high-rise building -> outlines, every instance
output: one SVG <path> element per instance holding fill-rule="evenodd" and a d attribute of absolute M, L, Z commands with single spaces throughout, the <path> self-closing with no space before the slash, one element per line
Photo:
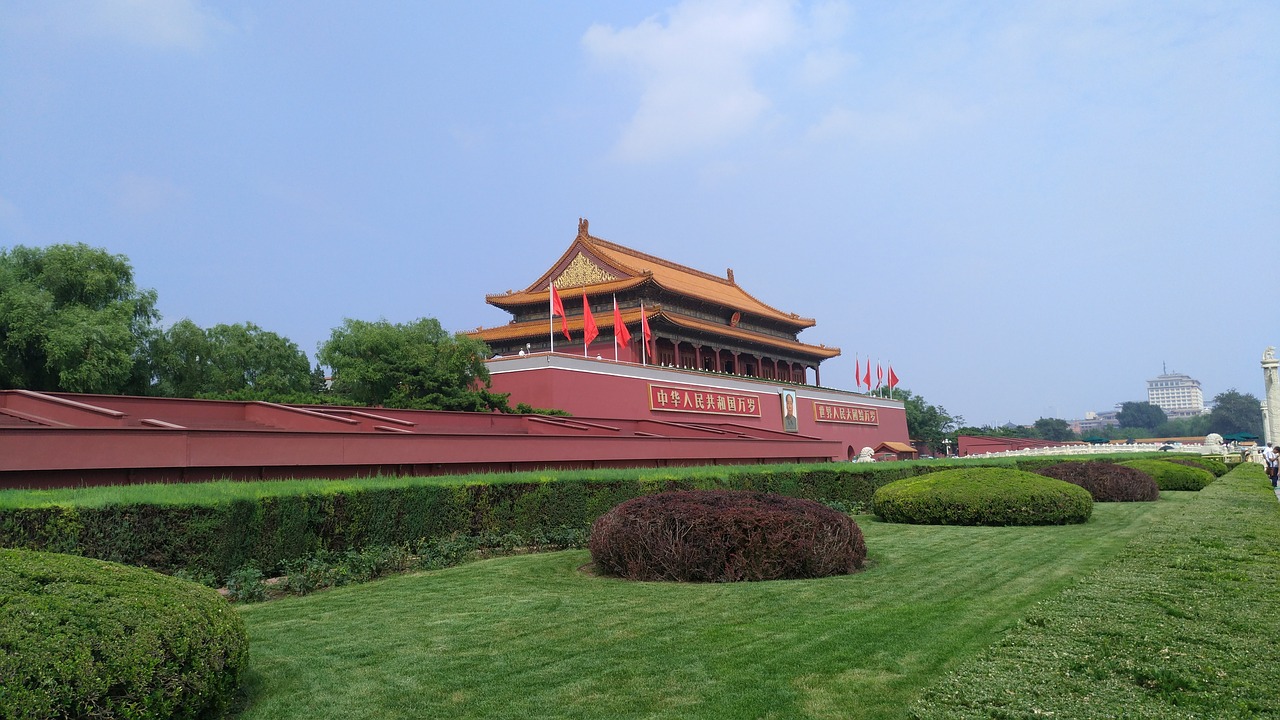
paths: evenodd
<path fill-rule="evenodd" d="M 1170 419 L 1197 416 L 1205 412 L 1203 393 L 1200 386 L 1200 382 L 1184 374 L 1167 372 L 1147 381 L 1148 387 L 1148 402 L 1161 408 Z"/>

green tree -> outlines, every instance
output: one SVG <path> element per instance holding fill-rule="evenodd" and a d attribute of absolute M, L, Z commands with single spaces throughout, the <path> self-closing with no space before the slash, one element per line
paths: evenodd
<path fill-rule="evenodd" d="M 1263 417 L 1260 400 L 1252 394 L 1238 392 L 1236 389 L 1232 388 L 1214 397 L 1213 403 L 1214 407 L 1209 416 L 1209 431 L 1223 435 L 1239 433 L 1247 433 L 1262 437 L 1263 433 Z"/>
<path fill-rule="evenodd" d="M 1034 424 L 1034 428 L 1037 434 L 1041 439 L 1053 441 L 1066 441 L 1079 439 L 1077 435 L 1071 428 L 1068 422 L 1062 419 L 1052 418 L 1039 418 Z"/>
<path fill-rule="evenodd" d="M 0 251 L 0 388 L 116 394 L 125 392 L 142 393 L 148 382 L 146 347 L 158 318 L 155 291 L 137 289 L 128 258 L 82 244 L 30 248 L 22 246 Z"/>
<path fill-rule="evenodd" d="M 292 399 L 311 394 L 312 370 L 308 359 L 293 341 L 249 323 L 216 325 L 206 330 L 185 318 L 156 337 L 150 348 L 155 394 L 178 397 L 234 397 L 238 399 Z"/>
<path fill-rule="evenodd" d="M 961 416 L 953 416 L 942 407 L 930 404 L 921 397 L 904 388 L 898 387 L 892 391 L 894 399 L 903 400 L 909 436 L 913 441 L 921 441 L 935 453 L 941 453 L 945 447 L 944 442 L 964 420 Z M 876 394 L 887 397 L 888 389 L 883 389 Z"/>
<path fill-rule="evenodd" d="M 359 404 L 421 409 L 483 411 L 496 410 L 508 412 L 507 396 L 489 393 L 489 374 L 484 362 L 489 350 L 485 344 L 463 334 L 449 334 L 436 319 L 422 318 L 407 324 L 393 324 L 383 320 L 375 322 L 346 319 L 342 327 L 333 329 L 330 339 L 320 346 L 318 360 L 333 371 L 333 391 Z"/>
<path fill-rule="evenodd" d="M 1167 416 L 1161 408 L 1148 402 L 1124 402 L 1116 416 L 1121 428 L 1138 428 L 1153 431 L 1168 420 Z"/>
<path fill-rule="evenodd" d="M 1202 438 L 1211 432 L 1210 427 L 1210 417 L 1207 413 L 1191 417 L 1171 419 L 1157 428 L 1155 432 L 1157 437 L 1171 438 L 1186 437 L 1198 437 Z"/>

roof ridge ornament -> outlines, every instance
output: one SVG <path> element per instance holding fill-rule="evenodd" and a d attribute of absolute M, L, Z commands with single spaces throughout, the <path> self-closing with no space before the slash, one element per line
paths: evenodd
<path fill-rule="evenodd" d="M 587 218 L 581 217 L 578 220 L 578 232 L 577 237 L 582 238 L 589 237 L 589 233 L 588 229 L 589 225 Z"/>
<path fill-rule="evenodd" d="M 727 280 L 732 283 L 734 282 L 734 272 L 732 268 L 727 268 L 726 272 L 727 274 Z"/>

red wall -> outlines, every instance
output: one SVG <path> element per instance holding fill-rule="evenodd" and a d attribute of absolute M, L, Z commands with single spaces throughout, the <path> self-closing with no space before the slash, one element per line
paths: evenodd
<path fill-rule="evenodd" d="M 873 448 L 885 441 L 910 442 L 902 403 L 847 392 L 708 373 L 570 357 L 553 356 L 543 367 L 529 367 L 548 357 L 544 354 L 514 360 L 490 362 L 492 392 L 509 393 L 511 406 L 524 402 L 534 407 L 566 410 L 575 416 L 667 420 L 685 422 L 729 422 L 787 435 L 782 427 L 782 399 L 779 389 L 796 390 L 799 435 L 841 442 L 843 450 L 838 459 L 853 459 L 864 446 Z M 761 410 L 759 418 L 650 409 L 649 384 L 714 389 L 728 386 L 759 397 Z M 874 425 L 819 422 L 814 419 L 814 402 L 819 400 L 837 404 L 876 408 L 879 422 Z M 510 370 L 512 365 L 526 366 L 522 369 Z"/>

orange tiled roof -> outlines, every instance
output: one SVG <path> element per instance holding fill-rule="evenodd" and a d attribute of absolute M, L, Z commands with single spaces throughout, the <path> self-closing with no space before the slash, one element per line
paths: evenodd
<path fill-rule="evenodd" d="M 810 345 L 782 338 L 745 331 L 723 325 L 705 322 L 679 315 L 659 311 L 650 311 L 649 318 L 651 323 L 658 319 L 663 319 L 677 326 L 722 335 L 769 346 L 799 354 L 828 359 L 841 354 L 841 349 Z M 483 328 L 467 333 L 471 337 L 487 342 L 512 340 L 531 337 L 539 337 L 550 331 L 549 322 L 543 319 L 487 328 Z M 582 343 L 583 315 L 568 317 L 568 325 L 575 342 Z M 593 313 L 598 329 L 602 332 L 613 329 L 612 312 Z M 640 309 L 632 308 L 621 312 L 624 325 L 638 325 L 640 321 Z M 561 319 L 556 317 L 554 326 L 556 341 L 563 341 Z M 638 337 L 638 330 L 632 330 L 633 342 Z"/>
<path fill-rule="evenodd" d="M 813 327 L 815 320 L 779 310 L 759 300 L 738 286 L 731 276 L 723 278 L 637 251 L 581 232 L 557 262 L 525 290 L 487 296 L 486 301 L 498 307 L 508 307 L 548 302 L 548 287 L 555 271 L 580 252 L 597 259 L 624 277 L 618 279 L 571 288 L 558 287 L 563 298 L 583 286 L 591 294 L 617 291 L 634 287 L 650 279 L 659 286 L 673 292 L 787 324 L 798 329 Z"/>

